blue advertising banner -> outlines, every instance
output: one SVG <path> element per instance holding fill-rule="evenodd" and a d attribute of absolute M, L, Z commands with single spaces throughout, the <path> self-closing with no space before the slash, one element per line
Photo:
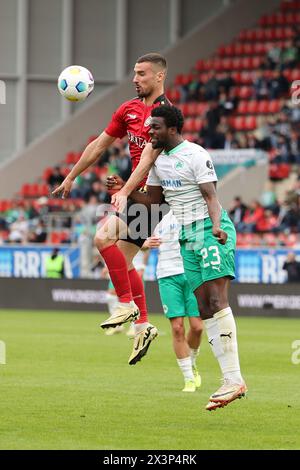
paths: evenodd
<path fill-rule="evenodd" d="M 287 278 L 287 273 L 282 268 L 288 254 L 291 250 L 282 248 L 284 249 L 237 249 L 235 258 L 236 264 L 236 282 L 245 283 L 281 284 L 286 282 Z M 147 268 L 144 276 L 146 280 L 152 280 L 157 279 L 155 275 L 157 260 L 157 250 L 152 250 L 148 262 Z M 297 256 L 297 260 L 300 261 L 300 250 L 293 250 Z"/>
<path fill-rule="evenodd" d="M 0 247 L 0 277 L 33 278 L 45 277 L 45 260 L 51 253 L 53 249 L 53 246 L 41 245 L 43 246 L 31 245 L 24 246 L 20 245 L 4 245 Z M 80 278 L 80 249 L 77 247 L 72 247 L 60 246 L 60 253 L 64 256 L 65 264 L 65 274 L 67 278 Z"/>
<path fill-rule="evenodd" d="M 287 258 L 287 254 L 291 251 L 295 253 L 298 261 L 300 261 L 300 250 L 278 249 L 240 249 L 236 251 L 236 282 L 247 283 L 281 284 L 287 281 L 287 272 L 282 269 L 283 265 Z"/>

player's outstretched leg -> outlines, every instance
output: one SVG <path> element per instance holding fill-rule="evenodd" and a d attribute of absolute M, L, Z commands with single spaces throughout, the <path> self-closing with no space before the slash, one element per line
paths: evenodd
<path fill-rule="evenodd" d="M 118 298 L 115 292 L 114 287 L 110 279 L 109 282 L 107 294 L 106 299 L 110 316 L 113 315 L 114 310 L 116 307 L 118 303 Z M 105 333 L 107 336 L 111 336 L 124 330 L 124 327 L 125 326 L 121 325 L 113 328 L 109 328 L 105 329 Z"/>
<path fill-rule="evenodd" d="M 203 329 L 203 322 L 201 318 L 192 315 L 189 319 L 190 327 L 189 331 L 187 335 L 187 342 L 189 346 L 190 350 L 190 354 L 192 365 L 192 369 L 194 377 L 196 388 L 200 388 L 202 382 L 201 378 L 196 361 L 200 351 L 200 345 Z"/>
<path fill-rule="evenodd" d="M 235 321 L 230 307 L 226 307 L 213 315 L 213 317 L 205 321 L 206 328 L 212 350 L 218 361 L 223 374 L 221 387 L 214 393 L 210 397 L 209 401 L 220 405 L 225 406 L 238 398 L 244 397 L 247 390 L 244 380 L 241 375 L 238 353 L 236 330 Z"/>
<path fill-rule="evenodd" d="M 132 366 L 142 359 L 146 354 L 152 341 L 157 337 L 158 333 L 157 328 L 148 321 L 148 315 L 144 287 L 141 277 L 136 270 L 133 268 L 129 270 L 129 276 L 133 298 L 139 309 L 140 315 L 139 319 L 135 323 L 135 332 L 133 349 L 128 362 Z"/>
<path fill-rule="evenodd" d="M 127 230 L 127 226 L 116 216 L 111 216 L 103 226 L 97 232 L 95 239 L 95 243 L 108 268 L 109 274 L 118 297 L 118 303 L 114 310 L 113 314 L 105 321 L 100 325 L 104 329 L 121 325 L 128 322 L 135 321 L 139 316 L 139 310 L 133 300 L 128 272 L 127 262 L 125 256 L 118 247 L 116 243 L 122 231 Z"/>
<path fill-rule="evenodd" d="M 196 392 L 196 384 L 192 366 L 192 362 L 190 354 L 190 350 L 185 334 L 184 317 L 180 316 L 175 317 L 169 316 L 171 326 L 173 343 L 173 348 L 177 359 L 177 363 L 180 369 L 183 376 L 184 382 L 184 388 L 181 390 L 184 392 Z M 162 289 L 161 284 L 160 286 L 160 292 Z M 168 316 L 168 312 L 166 315 Z"/>
<path fill-rule="evenodd" d="M 241 374 L 238 351 L 236 326 L 232 311 L 228 304 L 228 295 L 229 279 L 225 277 L 206 282 L 194 291 L 198 300 L 200 310 L 202 302 L 204 321 L 209 343 L 213 353 L 219 364 L 222 374 L 222 385 L 210 397 L 206 409 L 211 410 L 225 406 L 237 399 L 246 395 L 247 387 Z"/>

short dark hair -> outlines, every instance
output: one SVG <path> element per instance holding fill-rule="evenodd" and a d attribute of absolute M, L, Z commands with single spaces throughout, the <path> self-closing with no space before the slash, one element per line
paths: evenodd
<path fill-rule="evenodd" d="M 167 62 L 165 58 L 165 57 L 158 53 L 149 53 L 142 56 L 137 59 L 136 63 L 150 62 L 160 66 L 162 68 L 166 70 L 167 68 Z"/>
<path fill-rule="evenodd" d="M 152 110 L 151 115 L 153 117 L 160 117 L 164 118 L 165 123 L 168 128 L 172 127 L 176 127 L 177 130 L 179 134 L 181 134 L 184 123 L 184 118 L 182 113 L 181 110 L 171 105 L 162 105 L 157 107 Z"/>

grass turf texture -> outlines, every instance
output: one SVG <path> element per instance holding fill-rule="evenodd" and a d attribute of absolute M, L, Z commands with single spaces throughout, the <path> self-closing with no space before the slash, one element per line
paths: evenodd
<path fill-rule="evenodd" d="M 249 388 L 248 399 L 238 400 L 224 408 L 210 413 L 204 409 L 210 394 L 218 388 L 220 374 L 204 335 L 201 354 L 198 362 L 203 382 L 201 389 L 195 393 L 185 394 L 181 392 L 183 381 L 173 353 L 168 322 L 161 316 L 152 316 L 152 320 L 163 333 L 151 346 L 146 357 L 135 366 L 126 365 L 133 344 L 124 334 L 108 337 L 98 328 L 105 315 L 89 313 L 72 313 L 0 311 L 0 340 L 5 341 L 7 350 L 7 365 L 0 365 L 1 398 L 0 403 L 0 449 L 241 449 L 299 449 L 300 399 L 300 365 L 293 365 L 291 361 L 293 340 L 300 339 L 300 320 L 282 319 L 238 318 L 240 357 L 245 378 Z"/>

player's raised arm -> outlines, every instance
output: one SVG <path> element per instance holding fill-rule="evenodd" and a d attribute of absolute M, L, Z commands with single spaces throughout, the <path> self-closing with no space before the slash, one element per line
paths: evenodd
<path fill-rule="evenodd" d="M 217 197 L 216 188 L 215 183 L 211 182 L 206 182 L 208 183 L 198 184 L 202 195 L 206 202 L 210 218 L 213 224 L 212 228 L 213 234 L 217 239 L 220 244 L 225 244 L 227 240 L 227 233 L 220 228 L 220 224 L 222 208 Z"/>
<path fill-rule="evenodd" d="M 115 137 L 109 136 L 105 131 L 100 134 L 98 138 L 93 141 L 89 144 L 87 146 L 82 154 L 80 159 L 75 165 L 60 186 L 53 191 L 52 195 L 59 195 L 61 194 L 64 199 L 69 195 L 75 178 L 79 175 L 90 166 L 94 164 L 101 156 L 108 147 L 115 141 Z"/>
<path fill-rule="evenodd" d="M 149 172 L 153 164 L 157 158 L 161 151 L 160 149 L 153 149 L 151 144 L 149 142 L 144 149 L 141 156 L 139 163 L 135 169 L 126 183 L 120 191 L 116 193 L 112 196 L 112 203 L 116 206 L 117 210 L 121 211 L 124 207 L 124 202 L 129 195 L 134 191 L 139 184 Z"/>

